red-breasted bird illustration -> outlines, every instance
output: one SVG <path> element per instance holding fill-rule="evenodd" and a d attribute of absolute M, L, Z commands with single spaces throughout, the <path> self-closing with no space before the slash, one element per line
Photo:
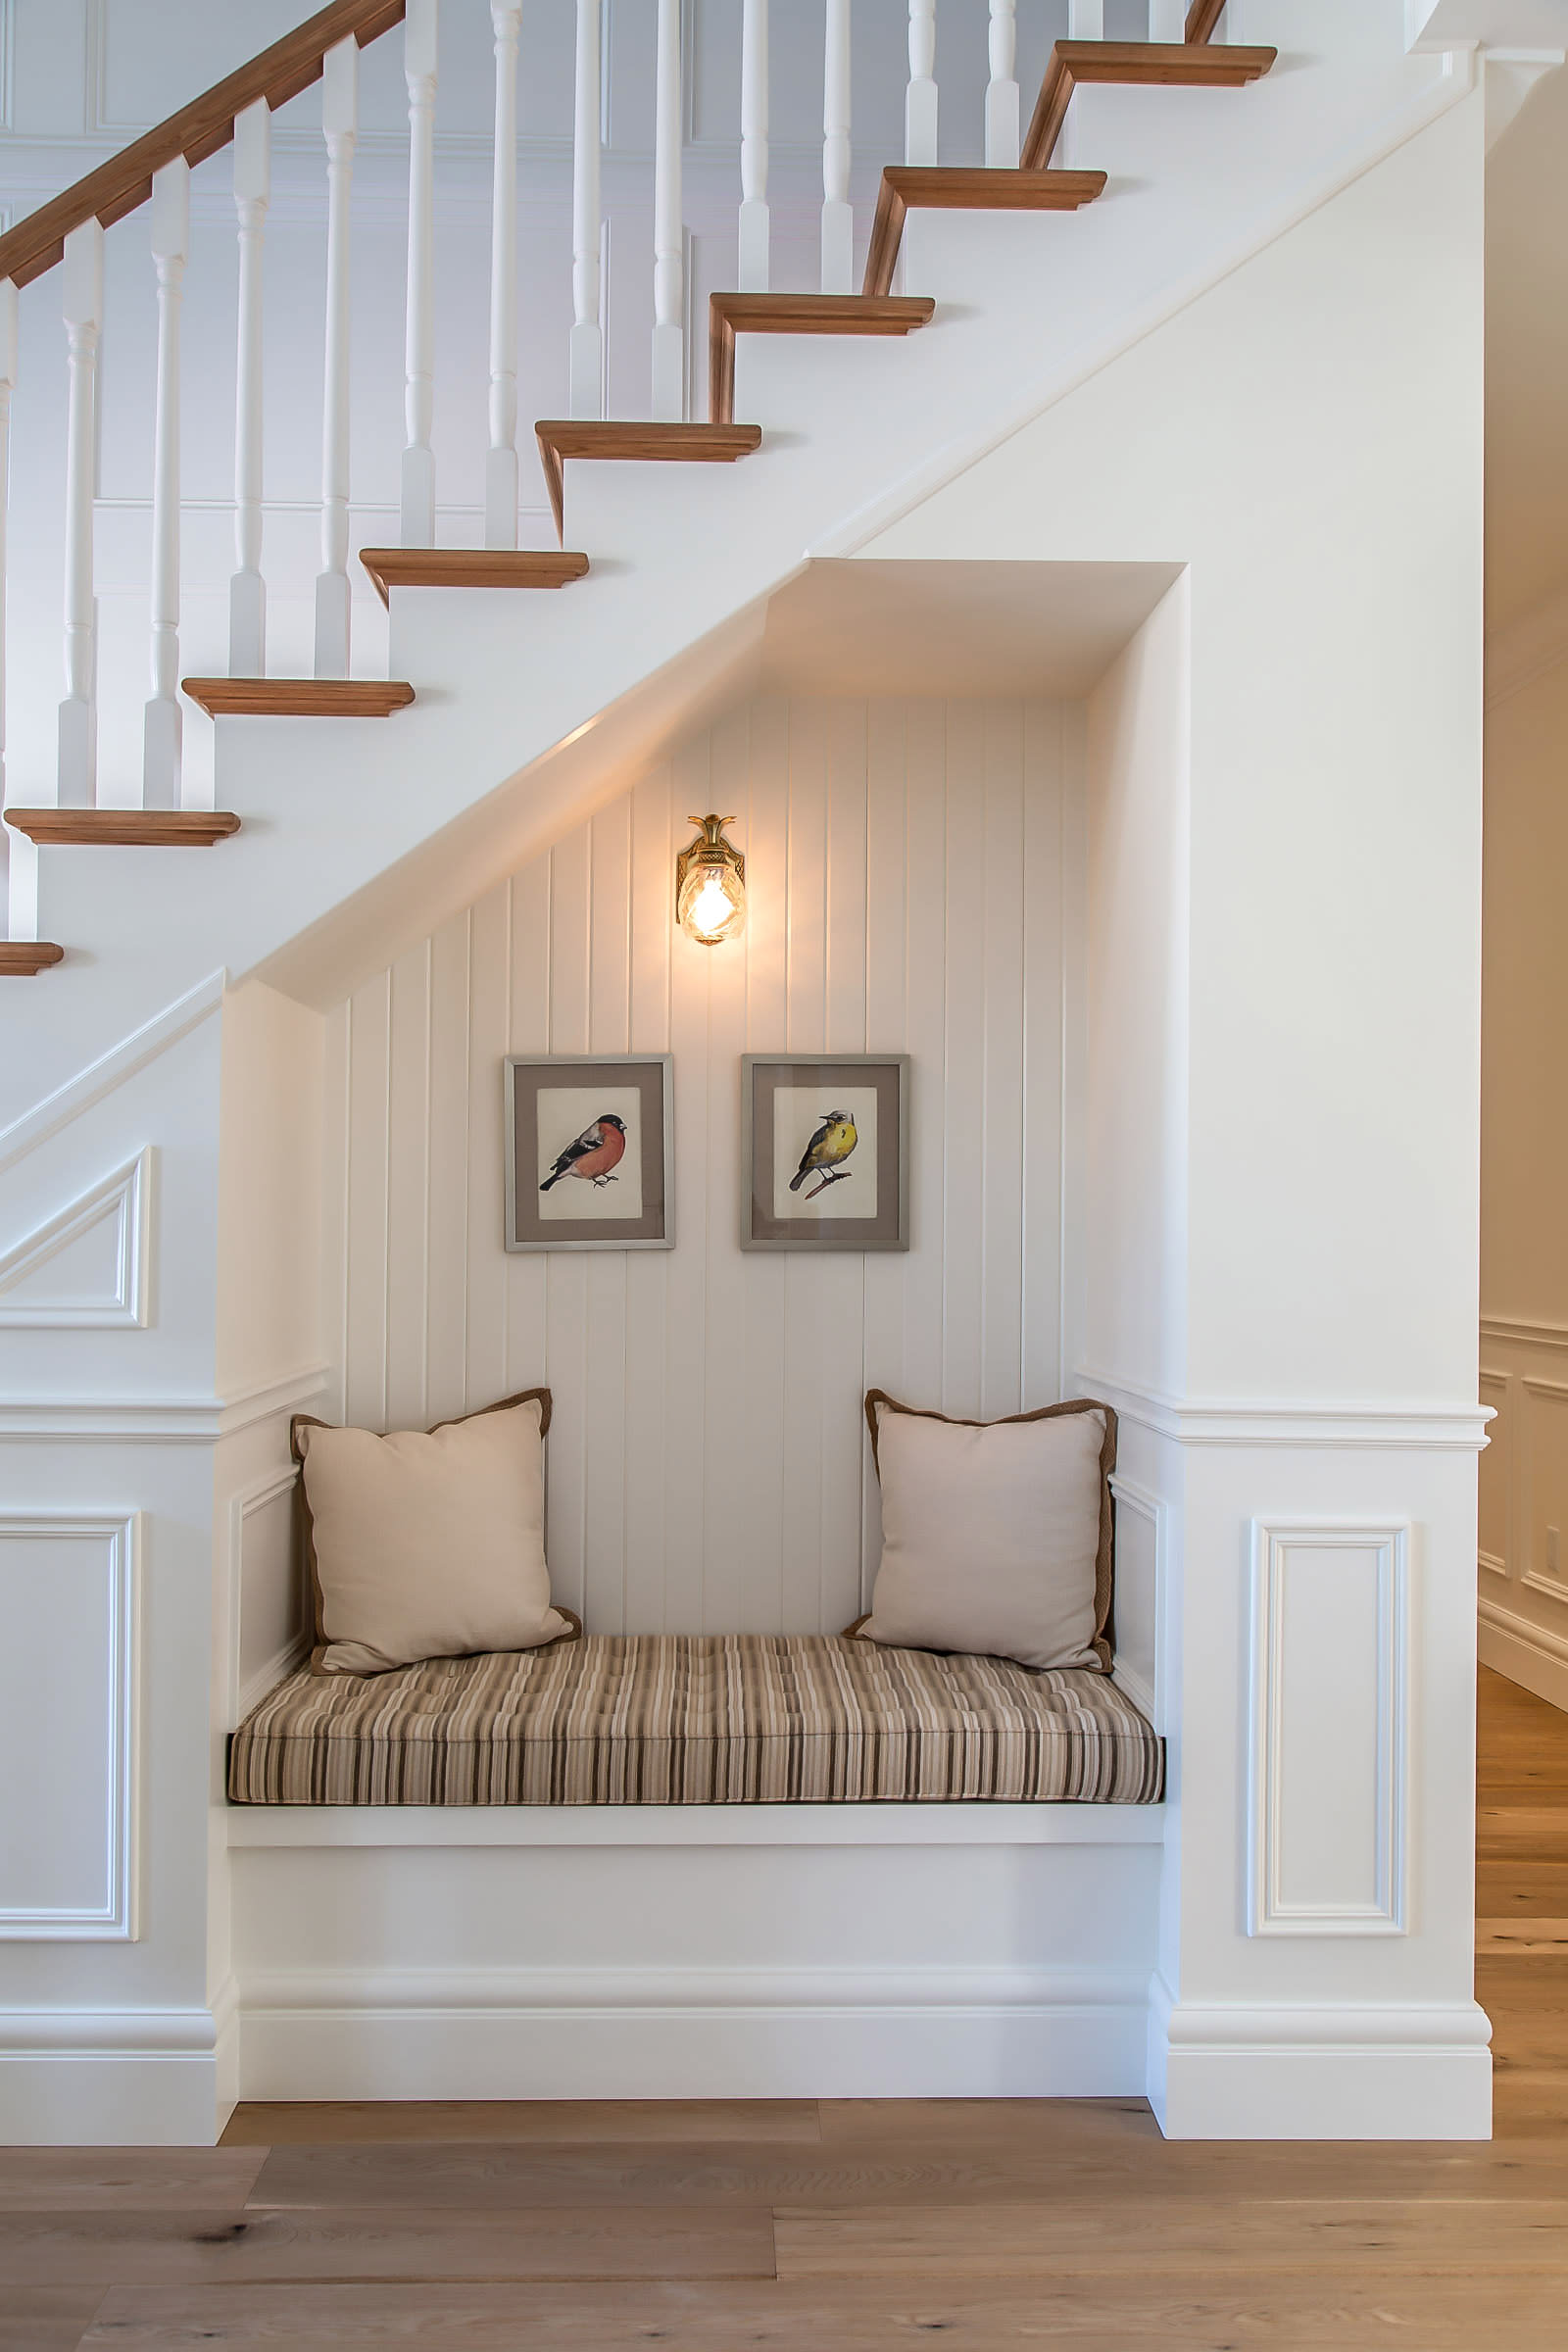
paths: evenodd
<path fill-rule="evenodd" d="M 612 1173 L 623 1156 L 626 1146 L 626 1126 L 617 1115 L 603 1114 L 581 1133 L 557 1158 L 552 1171 L 540 1184 L 541 1193 L 547 1192 L 564 1177 L 568 1175 L 591 1181 L 600 1186 L 615 1180 Z"/>

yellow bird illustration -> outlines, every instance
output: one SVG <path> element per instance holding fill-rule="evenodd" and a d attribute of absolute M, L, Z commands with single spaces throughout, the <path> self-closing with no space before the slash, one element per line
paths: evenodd
<path fill-rule="evenodd" d="M 791 1192 L 798 1191 L 812 1173 L 821 1173 L 822 1181 L 815 1189 L 818 1193 L 829 1184 L 844 1180 L 852 1172 L 839 1166 L 855 1151 L 858 1138 L 853 1116 L 847 1110 L 833 1109 L 821 1114 L 822 1121 L 809 1140 L 790 1187 Z"/>

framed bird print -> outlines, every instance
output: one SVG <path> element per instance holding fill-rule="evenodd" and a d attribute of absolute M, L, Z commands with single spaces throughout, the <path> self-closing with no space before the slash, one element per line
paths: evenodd
<path fill-rule="evenodd" d="M 506 1248 L 510 1250 L 673 1249 L 672 1064 L 668 1054 L 513 1056 L 505 1061 Z"/>
<path fill-rule="evenodd" d="M 747 1250 L 901 1250 L 909 1248 L 908 1182 L 909 1056 L 897 1054 L 779 1055 L 749 1054 L 743 1057 L 743 1141 L 742 1248 Z"/>

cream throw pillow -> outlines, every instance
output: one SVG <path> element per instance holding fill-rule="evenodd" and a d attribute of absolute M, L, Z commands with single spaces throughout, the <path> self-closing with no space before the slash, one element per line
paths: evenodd
<path fill-rule="evenodd" d="M 544 1544 L 543 1435 L 549 1420 L 549 1392 L 538 1391 L 427 1433 L 400 1432 L 385 1436 L 298 1418 L 293 1429 L 294 1449 L 301 1463 L 317 1615 L 317 1672 L 371 1674 L 432 1657 L 535 1648 L 574 1630 L 552 1606 Z"/>
<path fill-rule="evenodd" d="M 865 1401 L 882 1492 L 883 1550 L 869 1616 L 854 1631 L 883 1644 L 1007 1657 L 1031 1668 L 1109 1668 L 1112 1652 L 1106 1635 L 1111 1597 L 1111 1525 L 1108 1475 L 1115 1458 L 1115 1416 L 1109 1407 L 1083 1399 L 992 1424 L 967 1423 L 914 1410 L 874 1390 Z"/>

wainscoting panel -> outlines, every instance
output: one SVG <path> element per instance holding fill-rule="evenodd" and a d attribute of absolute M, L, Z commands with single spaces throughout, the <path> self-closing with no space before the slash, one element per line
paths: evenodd
<path fill-rule="evenodd" d="M 1354 1936 L 1403 1934 L 1406 1915 L 1407 1669 L 1409 1601 L 1408 1531 L 1404 1526 L 1273 1525 L 1254 1524 L 1250 1933 L 1255 1936 Z M 1324 1692 L 1333 1692 L 1332 1717 L 1325 1721 Z"/>
<path fill-rule="evenodd" d="M 838 1630 L 858 1611 L 875 1564 L 879 1518 L 860 1403 L 868 1384 L 960 1415 L 1002 1415 L 1059 1396 L 1064 898 L 1076 887 L 1062 853 L 1073 780 L 1059 707 L 1020 702 L 817 701 L 775 696 L 747 704 L 359 990 L 329 1023 L 329 1190 L 342 1229 L 328 1239 L 348 1418 L 374 1427 L 422 1426 L 543 1380 L 555 1394 L 549 1451 L 549 1550 L 558 1594 L 599 1631 Z M 739 1059 L 746 1050 L 907 1051 L 912 1056 L 912 1250 L 905 1256 L 747 1255 L 739 1250 Z M 676 1248 L 670 1252 L 512 1255 L 503 1252 L 502 1061 L 506 1053 L 613 1053 L 670 1050 L 675 1063 Z M 673 858 L 695 811 L 731 812 L 748 861 L 748 925 L 742 942 L 706 951 L 673 929 Z"/>
<path fill-rule="evenodd" d="M 1480 1400 L 1494 1412 L 1481 1459 L 1478 1547 L 1481 1659 L 1558 1706 L 1568 1708 L 1568 1328 L 1553 1323 L 1484 1317 L 1481 1324 Z"/>
<path fill-rule="evenodd" d="M 135 1836 L 137 1517 L 41 1513 L 0 1517 L 0 1606 L 9 1634 L 0 1661 L 0 1784 L 7 1791 L 8 1832 L 0 1864 L 0 1939 L 133 1939 Z"/>

